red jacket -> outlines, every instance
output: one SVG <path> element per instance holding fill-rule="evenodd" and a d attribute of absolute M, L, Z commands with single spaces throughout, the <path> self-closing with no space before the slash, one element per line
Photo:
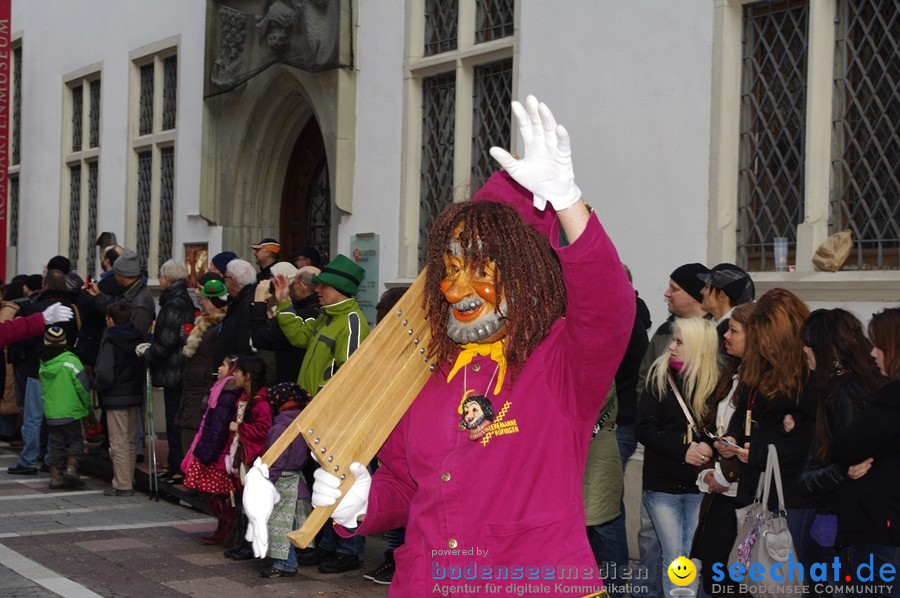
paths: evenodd
<path fill-rule="evenodd" d="M 45 329 L 45 322 L 42 313 L 37 313 L 24 317 L 16 318 L 0 323 L 0 347 L 4 347 L 9 344 L 37 336 L 42 335 Z"/>
<path fill-rule="evenodd" d="M 252 467 L 256 458 L 261 456 L 266 450 L 267 433 L 272 426 L 273 420 L 271 408 L 267 400 L 267 387 L 259 390 L 248 407 L 249 413 L 245 413 L 243 422 L 238 425 L 238 433 L 242 449 L 241 460 L 248 468 Z"/>

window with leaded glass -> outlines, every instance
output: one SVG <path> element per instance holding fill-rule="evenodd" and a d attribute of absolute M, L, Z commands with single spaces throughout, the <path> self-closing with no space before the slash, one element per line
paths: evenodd
<path fill-rule="evenodd" d="M 161 166 L 160 205 L 160 222 L 158 252 L 159 265 L 171 258 L 173 242 L 174 196 L 174 147 L 165 147 L 160 150 Z"/>
<path fill-rule="evenodd" d="M 97 237 L 98 190 L 99 164 L 95 162 L 88 163 L 88 185 L 87 189 L 88 193 L 87 220 L 87 257 L 86 261 L 87 267 L 86 272 L 92 276 L 96 274 L 97 260 L 97 247 L 94 241 Z"/>
<path fill-rule="evenodd" d="M 836 29 L 832 170 L 830 232 L 851 229 L 855 250 L 846 268 L 897 268 L 900 263 L 900 114 L 900 3 L 892 0 L 846 0 L 839 5 Z"/>
<path fill-rule="evenodd" d="M 457 49 L 458 37 L 459 0 L 425 0 L 425 36 L 424 55 L 429 56 Z"/>
<path fill-rule="evenodd" d="M 68 257 L 72 262 L 77 263 L 80 246 L 80 225 L 81 203 L 81 165 L 78 164 L 69 168 L 69 232 Z"/>
<path fill-rule="evenodd" d="M 435 216 L 453 201 L 455 122 L 456 81 L 454 72 L 426 78 L 423 82 L 422 136 L 420 182 L 419 233 L 419 268 L 424 266 L 426 255 L 428 233 Z"/>
<path fill-rule="evenodd" d="M 514 10 L 515 4 L 514 0 L 476 0 L 476 11 L 475 40 L 477 44 L 514 35 Z"/>
<path fill-rule="evenodd" d="M 152 176 L 152 151 L 143 151 L 138 154 L 137 165 L 137 237 L 136 250 L 142 270 L 147 268 L 150 251 L 151 239 Z"/>
<path fill-rule="evenodd" d="M 329 173 L 327 165 L 323 166 L 316 177 L 309 199 L 307 234 L 308 243 L 318 249 L 323 263 L 327 263 L 330 259 L 331 194 L 329 180 Z"/>
<path fill-rule="evenodd" d="M 738 264 L 750 270 L 774 270 L 772 247 L 775 237 L 788 237 L 792 264 L 797 225 L 803 220 L 804 174 L 804 143 L 805 129 L 808 4 L 806 0 L 781 0 L 751 4 L 743 8 L 744 41 L 742 54 L 737 247 Z"/>
<path fill-rule="evenodd" d="M 71 89 L 72 114 L 71 133 L 72 144 L 70 149 L 74 152 L 82 150 L 82 135 L 83 111 L 83 87 L 79 85 Z"/>
<path fill-rule="evenodd" d="M 19 199 L 19 179 L 18 174 L 9 177 L 9 200 L 10 220 L 9 243 L 11 247 L 18 247 Z"/>
<path fill-rule="evenodd" d="M 161 48 L 157 53 L 133 57 L 132 80 L 132 118 L 136 119 L 131 128 L 132 167 L 129 187 L 130 193 L 126 217 L 131 224 L 126 226 L 126 240 L 135 246 L 142 267 L 151 278 L 155 278 L 161 265 L 175 255 L 174 223 L 176 203 L 175 164 L 178 92 L 178 58 L 174 48 Z"/>
<path fill-rule="evenodd" d="M 12 134 L 11 163 L 15 165 L 19 164 L 20 158 L 21 113 L 21 87 L 22 49 L 19 47 L 13 50 L 13 82 L 12 99 L 13 103 L 12 108 Z"/>
<path fill-rule="evenodd" d="M 90 103 L 89 114 L 89 147 L 94 148 L 98 147 L 100 142 L 100 80 L 95 80 L 90 82 L 90 95 L 89 99 Z"/>
<path fill-rule="evenodd" d="M 140 69 L 140 82 L 139 111 L 138 115 L 139 121 L 139 134 L 142 135 L 150 134 L 153 130 L 153 109 L 154 75 L 154 66 L 152 63 L 144 65 Z"/>
<path fill-rule="evenodd" d="M 496 163 L 490 155 L 488 150 L 493 146 L 507 148 L 511 146 L 510 132 L 511 120 L 510 110 L 512 86 L 512 58 L 481 66 L 475 67 L 473 97 L 472 152 L 472 167 L 470 184 L 473 189 L 479 188 L 497 168 Z"/>
<path fill-rule="evenodd" d="M 68 170 L 68 181 L 69 187 L 66 199 L 68 205 L 62 208 L 63 225 L 68 231 L 68 256 L 76 271 L 93 273 L 96 265 L 96 249 L 92 246 L 96 235 L 96 220 L 99 183 L 100 111 L 100 93 L 101 85 L 100 72 L 86 75 L 79 74 L 66 82 L 68 109 L 64 138 L 69 140 L 64 146 L 63 162 Z"/>
<path fill-rule="evenodd" d="M 169 130 L 175 128 L 176 112 L 177 78 L 177 56 L 172 56 L 167 58 L 163 62 L 163 99 L 162 130 Z"/>

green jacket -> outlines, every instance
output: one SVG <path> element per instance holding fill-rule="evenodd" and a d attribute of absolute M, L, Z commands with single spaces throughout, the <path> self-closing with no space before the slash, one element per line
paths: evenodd
<path fill-rule="evenodd" d="M 39 374 L 41 385 L 44 414 L 49 424 L 54 420 L 63 420 L 63 422 L 80 419 L 88 415 L 91 404 L 90 394 L 87 389 L 88 383 L 84 368 L 79 358 L 69 351 L 61 351 L 57 353 L 43 356 L 41 360 Z"/>
<path fill-rule="evenodd" d="M 287 340 L 294 346 L 306 349 L 298 378 L 298 384 L 313 397 L 347 360 L 359 346 L 369 333 L 369 325 L 355 298 L 350 298 L 339 303 L 322 307 L 322 314 L 313 320 L 306 320 L 287 310 L 292 306 L 290 301 L 279 303 L 277 321 Z"/>
<path fill-rule="evenodd" d="M 590 443 L 583 481 L 583 493 L 586 525 L 591 526 L 604 524 L 618 517 L 621 511 L 620 507 L 624 485 L 623 467 L 621 461 L 616 435 L 617 397 L 614 382 L 610 388 L 598 419 L 599 429 L 595 426 L 596 434 Z"/>

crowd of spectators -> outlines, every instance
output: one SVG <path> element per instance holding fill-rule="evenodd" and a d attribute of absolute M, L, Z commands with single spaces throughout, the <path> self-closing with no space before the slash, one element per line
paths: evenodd
<path fill-rule="evenodd" d="M 672 270 L 665 295 L 670 315 L 648 338 L 650 315 L 640 296 L 629 345 L 595 427 L 584 484 L 587 532 L 600 568 L 613 578 L 628 565 L 625 510 L 640 509 L 639 567 L 646 569 L 646 595 L 655 597 L 674 589 L 664 568 L 679 555 L 692 556 L 699 571 L 695 589 L 706 595 L 734 595 L 735 587 L 712 584 L 711 565 L 726 562 L 737 533 L 736 512 L 751 503 L 770 445 L 777 447 L 784 486 L 786 517 L 799 561 L 806 565 L 838 558 L 852 566 L 870 560 L 898 565 L 900 484 L 900 307 L 887 308 L 873 316 L 866 331 L 858 318 L 844 309 L 810 310 L 800 297 L 784 289 L 772 289 L 757 299 L 751 275 L 732 263 L 706 267 L 690 262 Z M 188 289 L 185 265 L 170 259 L 158 271 L 160 296 L 155 300 L 135 252 L 115 245 L 104 249 L 100 279 L 83 281 L 63 255 L 51 258 L 43 274 L 16 276 L 3 287 L 0 322 L 27 319 L 58 303 L 72 310 L 71 320 L 40 324 L 40 333 L 6 346 L 5 391 L 0 412 L 0 439 L 21 447 L 20 459 L 7 473 L 24 476 L 49 471 L 51 489 L 79 488 L 85 424 L 99 413 L 114 474 L 107 496 L 134 495 L 134 465 L 141 451 L 147 385 L 163 390 L 168 453 L 158 481 L 202 492 L 218 524 L 201 542 L 226 546 L 225 557 L 240 560 L 253 558 L 240 501 L 244 473 L 365 340 L 370 326 L 355 299 L 364 272 L 353 260 L 340 254 L 326 265 L 312 246 L 279 261 L 280 244 L 266 237 L 252 246 L 258 269 L 229 250 L 215 255 L 194 292 Z M 283 500 L 269 522 L 273 537 L 263 577 L 293 576 L 302 566 L 315 566 L 325 574 L 359 569 L 364 538 L 341 538 L 327 525 L 313 548 L 299 551 L 283 538 L 310 513 L 310 464 L 305 450 L 287 450 L 269 472 Z M 641 504 L 624 504 L 623 471 L 638 442 L 644 446 Z M 391 583 L 394 550 L 403 543 L 403 529 L 392 530 L 385 562 L 366 576 L 380 583 Z M 386 313 L 403 292 L 392 288 L 381 299 L 378 313 Z"/>

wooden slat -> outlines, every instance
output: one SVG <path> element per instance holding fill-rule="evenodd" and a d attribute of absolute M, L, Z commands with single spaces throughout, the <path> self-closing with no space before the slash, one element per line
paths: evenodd
<path fill-rule="evenodd" d="M 325 469 L 337 476 L 346 476 L 341 485 L 342 492 L 346 493 L 354 479 L 348 470 L 352 462 L 369 463 L 431 375 L 430 364 L 425 355 L 430 337 L 430 330 L 425 320 L 423 306 L 425 269 L 389 314 L 380 322 L 360 347 L 266 452 L 261 460 L 271 466 L 286 448 L 301 435 Z M 301 528 L 287 535 L 300 549 L 308 546 L 322 526 L 327 523 L 335 507 L 314 509 Z"/>

